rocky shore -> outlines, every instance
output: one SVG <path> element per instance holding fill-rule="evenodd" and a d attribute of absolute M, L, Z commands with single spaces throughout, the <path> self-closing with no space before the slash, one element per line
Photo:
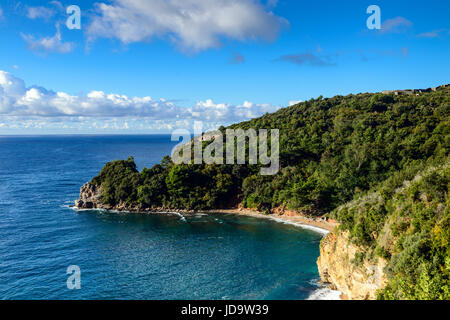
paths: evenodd
<path fill-rule="evenodd" d="M 94 185 L 89 182 L 81 187 L 80 192 L 80 197 L 75 202 L 75 207 L 79 209 L 97 209 L 123 212 L 142 213 L 161 213 L 174 212 L 187 214 L 191 214 L 199 212 L 204 213 L 218 213 L 243 215 L 261 218 L 279 219 L 285 222 L 295 223 L 301 225 L 307 225 L 326 231 L 322 233 L 331 232 L 337 225 L 336 221 L 320 217 L 309 217 L 293 211 L 278 208 L 273 210 L 273 213 L 269 215 L 264 214 L 255 210 L 240 207 L 225 209 L 203 210 L 198 211 L 159 207 L 130 206 L 124 203 L 120 203 L 116 206 L 112 206 L 102 203 L 100 199 L 102 188 Z"/>
<path fill-rule="evenodd" d="M 107 204 L 101 203 L 100 196 L 102 192 L 102 186 L 97 186 L 89 182 L 81 187 L 80 191 L 80 195 L 79 199 L 75 200 L 74 206 L 78 209 L 96 209 L 114 211 L 124 212 L 139 213 L 160 213 L 175 212 L 184 213 L 188 214 L 195 213 L 195 211 L 183 210 L 170 208 L 160 207 L 144 207 L 139 205 L 131 206 L 122 202 L 117 205 L 113 206 Z"/>

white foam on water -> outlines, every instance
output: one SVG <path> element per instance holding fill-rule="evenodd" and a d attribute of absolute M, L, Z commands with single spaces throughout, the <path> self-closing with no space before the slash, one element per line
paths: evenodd
<path fill-rule="evenodd" d="M 333 290 L 328 287 L 321 287 L 313 292 L 307 299 L 308 300 L 341 300 L 340 295 L 343 294 L 339 291 Z"/>
<path fill-rule="evenodd" d="M 325 235 L 329 233 L 329 231 L 325 229 L 318 227 L 297 222 L 289 221 L 282 219 L 274 217 L 268 217 L 268 218 L 279 223 L 287 224 L 299 227 L 305 229 L 309 230 Z M 122 213 L 130 213 L 132 212 L 125 211 L 109 210 L 97 208 L 87 209 L 81 209 L 74 206 L 68 205 L 64 205 L 62 206 L 71 209 L 77 212 L 80 211 L 99 211 L 103 212 Z M 186 218 L 178 212 L 160 212 L 163 213 L 171 214 L 179 216 L 181 221 L 187 222 Z M 201 213 L 196 213 L 195 216 L 207 216 L 207 214 Z M 216 218 L 215 220 L 220 223 L 224 223 Z"/>
<path fill-rule="evenodd" d="M 204 213 L 195 213 L 194 216 L 197 217 L 208 216 L 208 214 Z"/>
<path fill-rule="evenodd" d="M 271 217 L 269 218 L 280 223 L 282 223 L 292 225 L 317 232 L 318 233 L 325 235 L 329 233 L 329 231 L 325 229 L 314 226 L 304 224 L 296 222 L 290 221 L 288 221 L 278 218 Z"/>
<path fill-rule="evenodd" d="M 85 208 L 79 208 L 75 206 L 71 205 L 64 205 L 60 207 L 62 207 L 70 209 L 76 212 L 77 212 L 96 211 L 105 213 L 109 212 L 118 214 L 123 213 L 132 213 L 128 211 L 109 210 L 101 208 L 93 208 L 89 209 Z"/>
<path fill-rule="evenodd" d="M 187 222 L 186 218 L 181 214 L 177 212 L 170 212 L 171 214 L 179 216 L 181 221 L 186 222 Z"/>
<path fill-rule="evenodd" d="M 223 221 L 217 218 L 214 218 L 214 219 L 217 223 L 221 224 L 225 223 Z"/>

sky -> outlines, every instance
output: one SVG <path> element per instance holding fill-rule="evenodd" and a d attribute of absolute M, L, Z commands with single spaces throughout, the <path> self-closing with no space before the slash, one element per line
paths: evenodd
<path fill-rule="evenodd" d="M 191 129 L 194 121 L 202 121 L 205 130 L 253 118 L 289 105 L 312 98 L 396 89 L 425 88 L 450 83 L 450 1 L 374 1 L 348 0 L 344 1 L 252 0 L 114 0 L 26 1 L 0 0 L 0 135 L 17 134 L 54 134 L 169 133 L 176 129 Z M 372 4 L 380 8 L 380 29 L 369 29 L 367 21 L 374 13 L 366 11 Z M 80 29 L 70 27 L 73 11 L 67 14 L 67 8 L 73 5 L 80 7 Z"/>

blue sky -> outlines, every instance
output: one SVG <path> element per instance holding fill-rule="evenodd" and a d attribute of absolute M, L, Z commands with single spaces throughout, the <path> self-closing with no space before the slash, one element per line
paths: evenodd
<path fill-rule="evenodd" d="M 175 128 L 188 127 L 196 120 L 203 120 L 206 128 L 248 119 L 312 97 L 407 88 L 425 88 L 450 82 L 450 1 L 317 1 L 271 0 L 267 1 L 245 0 L 147 0 L 87 1 L 4 1 L 0 3 L 0 36 L 2 44 L 0 55 L 0 134 L 69 133 L 140 133 L 169 132 Z M 381 8 L 382 30 L 369 30 L 366 25 L 368 6 L 374 4 Z M 65 24 L 67 18 L 66 7 L 77 4 L 81 10 L 81 30 L 69 30 Z"/>

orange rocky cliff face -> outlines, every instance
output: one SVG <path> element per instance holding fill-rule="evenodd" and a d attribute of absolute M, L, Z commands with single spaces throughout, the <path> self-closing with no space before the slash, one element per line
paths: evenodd
<path fill-rule="evenodd" d="M 374 262 L 366 259 L 359 263 L 355 262 L 354 260 L 358 253 L 363 253 L 364 249 L 352 244 L 349 239 L 348 232 L 343 232 L 335 231 L 330 233 L 321 241 L 320 250 L 320 256 L 317 262 L 320 275 L 323 282 L 331 284 L 332 289 L 342 292 L 343 298 L 353 300 L 373 300 L 377 298 L 377 291 L 385 287 L 388 281 L 384 271 L 387 262 L 381 258 Z"/>

